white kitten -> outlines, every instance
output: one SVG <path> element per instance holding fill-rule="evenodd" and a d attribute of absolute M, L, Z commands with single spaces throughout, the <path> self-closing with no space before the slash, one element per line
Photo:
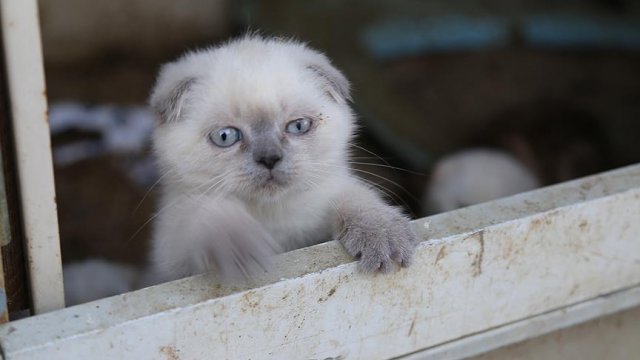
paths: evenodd
<path fill-rule="evenodd" d="M 361 257 L 360 266 L 367 271 L 389 271 L 394 262 L 407 265 L 418 240 L 407 219 L 398 209 L 386 205 L 377 193 L 361 184 L 348 169 L 348 143 L 354 132 L 354 119 L 349 104 L 349 83 L 324 55 L 294 41 L 247 36 L 218 47 L 189 53 L 162 68 L 150 100 L 151 105 L 160 118 L 153 137 L 154 150 L 161 168 L 163 193 L 154 231 L 152 262 L 159 279 L 167 280 L 213 270 L 228 278 L 247 276 L 264 265 L 274 253 L 337 238 L 351 255 Z"/>
<path fill-rule="evenodd" d="M 441 159 L 434 167 L 433 174 L 425 194 L 424 206 L 427 211 L 433 213 L 448 211 L 504 197 L 536 188 L 540 186 L 539 182 L 536 178 L 525 166 L 512 156 L 502 151 L 479 148 L 461 151 Z"/>

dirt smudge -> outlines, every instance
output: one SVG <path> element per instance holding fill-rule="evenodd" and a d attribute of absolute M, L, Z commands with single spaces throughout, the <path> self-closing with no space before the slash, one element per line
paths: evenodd
<path fill-rule="evenodd" d="M 473 239 L 478 241 L 479 249 L 475 256 L 475 257 L 471 265 L 472 269 L 472 274 L 474 278 L 482 274 L 482 265 L 484 253 L 484 230 L 481 230 L 469 236 L 466 240 L 469 239 Z"/>
<path fill-rule="evenodd" d="M 438 263 L 441 260 L 447 255 L 447 249 L 446 245 L 443 245 L 438 252 L 436 257 L 434 265 Z"/>
<path fill-rule="evenodd" d="M 169 360 L 180 360 L 179 355 L 178 357 L 177 350 L 172 346 L 164 346 L 159 350 L 168 357 L 165 357 Z"/>

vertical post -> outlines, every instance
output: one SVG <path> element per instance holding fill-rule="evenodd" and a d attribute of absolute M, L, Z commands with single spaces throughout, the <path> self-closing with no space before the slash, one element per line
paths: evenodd
<path fill-rule="evenodd" d="M 47 106 L 37 2 L 36 0 L 1 0 L 0 9 L 9 95 L 13 132 L 15 142 L 23 225 L 26 242 L 27 264 L 34 314 L 42 313 L 64 307 L 64 298 L 60 249 L 54 186 L 50 136 L 47 115 Z"/>

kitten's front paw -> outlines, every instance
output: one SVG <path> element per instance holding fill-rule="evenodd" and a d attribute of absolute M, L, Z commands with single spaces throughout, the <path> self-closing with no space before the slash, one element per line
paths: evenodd
<path fill-rule="evenodd" d="M 409 266 L 417 243 L 417 236 L 406 217 L 397 209 L 393 207 L 387 206 L 367 210 L 363 212 L 342 218 L 342 231 L 339 236 L 339 240 L 350 254 L 361 259 L 358 266 L 365 271 L 370 272 L 379 271 L 385 273 L 389 272 L 393 267 L 393 263 L 397 263 L 402 266 Z"/>

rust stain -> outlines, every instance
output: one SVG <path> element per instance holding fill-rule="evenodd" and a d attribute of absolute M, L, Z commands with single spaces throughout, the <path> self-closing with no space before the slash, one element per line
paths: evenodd
<path fill-rule="evenodd" d="M 159 350 L 166 355 L 168 360 L 180 360 L 179 355 L 178 357 L 177 350 L 172 346 L 164 346 Z"/>
<path fill-rule="evenodd" d="M 261 298 L 262 297 L 258 295 L 253 291 L 249 291 L 243 295 L 241 299 L 243 300 L 244 304 L 245 305 L 241 307 L 244 312 L 248 308 L 254 309 L 258 307 L 260 304 Z"/>
<path fill-rule="evenodd" d="M 471 239 L 473 238 L 478 240 L 479 245 L 479 249 L 471 265 L 473 269 L 472 276 L 476 277 L 482 274 L 482 266 L 484 251 L 484 230 L 475 233 L 468 238 Z"/>
<path fill-rule="evenodd" d="M 445 245 L 443 245 L 438 252 L 436 257 L 434 265 L 436 264 L 443 258 L 447 255 L 447 250 Z"/>
<path fill-rule="evenodd" d="M 548 215 L 546 216 L 544 216 L 536 218 L 531 221 L 531 228 L 535 228 L 540 227 L 543 225 L 549 225 L 551 224 L 551 220 Z"/>
<path fill-rule="evenodd" d="M 541 225 L 543 220 L 540 218 L 534 218 L 531 223 L 531 227 L 533 228 L 537 227 Z"/>

